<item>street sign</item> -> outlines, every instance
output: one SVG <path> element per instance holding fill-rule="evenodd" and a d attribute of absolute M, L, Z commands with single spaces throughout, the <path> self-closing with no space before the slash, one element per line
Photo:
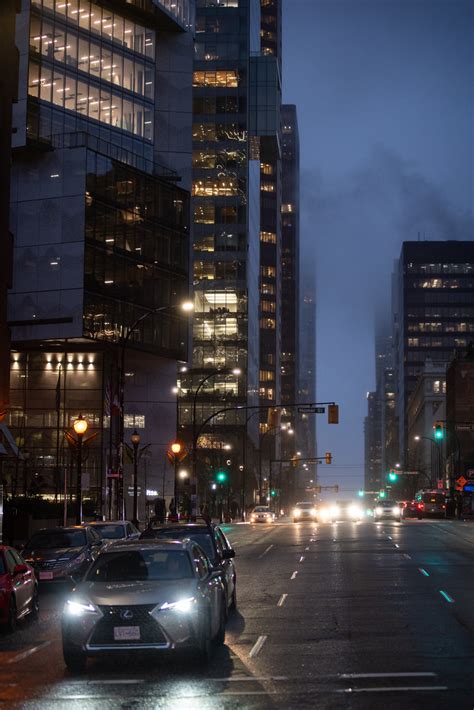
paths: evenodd
<path fill-rule="evenodd" d="M 443 489 L 444 487 L 444 481 L 442 480 L 438 480 L 437 483 L 437 488 L 439 489 Z"/>
<path fill-rule="evenodd" d="M 298 412 L 301 413 L 309 413 L 324 414 L 325 412 L 325 407 L 317 407 L 309 405 L 307 406 L 298 407 Z"/>
<path fill-rule="evenodd" d="M 107 478 L 119 478 L 120 474 L 118 470 L 109 469 L 107 472 Z"/>
<path fill-rule="evenodd" d="M 401 471 L 400 473 L 403 475 L 407 475 L 418 476 L 420 472 L 418 471 Z"/>
<path fill-rule="evenodd" d="M 455 427 L 455 431 L 460 432 L 467 431 L 471 431 L 474 429 L 474 425 L 466 423 L 462 424 L 456 424 Z"/>
<path fill-rule="evenodd" d="M 456 490 L 461 491 L 462 491 L 466 483 L 468 482 L 466 478 L 463 477 L 465 476 L 461 476 L 456 480 L 456 484 L 455 486 Z"/>

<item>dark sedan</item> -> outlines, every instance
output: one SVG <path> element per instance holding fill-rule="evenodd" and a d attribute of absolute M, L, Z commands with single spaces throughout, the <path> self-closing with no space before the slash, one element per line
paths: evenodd
<path fill-rule="evenodd" d="M 51 582 L 66 581 L 72 576 L 82 576 L 90 564 L 96 557 L 103 542 L 101 537 L 92 526 L 85 525 L 83 526 L 61 527 L 40 530 L 33 534 L 23 550 L 23 555 L 26 561 L 33 566 L 37 577 L 41 582 Z"/>

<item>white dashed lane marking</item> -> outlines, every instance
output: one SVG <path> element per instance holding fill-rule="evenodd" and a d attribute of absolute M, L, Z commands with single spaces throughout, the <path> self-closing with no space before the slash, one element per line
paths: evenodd
<path fill-rule="evenodd" d="M 298 573 L 298 571 L 294 571 L 290 579 L 293 580 L 295 579 Z"/>
<path fill-rule="evenodd" d="M 272 549 L 274 545 L 272 544 L 268 546 L 260 556 L 259 554 L 259 558 L 261 558 L 265 555 Z"/>
<path fill-rule="evenodd" d="M 260 635 L 262 636 L 259 636 L 256 642 L 252 648 L 249 653 L 249 657 L 253 658 L 254 657 L 258 655 L 264 644 L 268 636 L 264 635 Z"/>
<path fill-rule="evenodd" d="M 279 607 L 282 607 L 284 604 L 288 596 L 287 592 L 281 595 L 281 596 L 277 603 L 278 608 Z"/>

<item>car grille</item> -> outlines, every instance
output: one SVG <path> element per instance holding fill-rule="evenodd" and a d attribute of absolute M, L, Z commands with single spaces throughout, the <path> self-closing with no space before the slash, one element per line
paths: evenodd
<path fill-rule="evenodd" d="M 167 640 L 160 627 L 150 613 L 156 605 L 123 605 L 119 606 L 98 606 L 104 616 L 98 621 L 95 627 L 89 643 L 90 646 L 101 645 L 113 645 L 117 646 L 124 645 L 128 646 L 132 645 L 155 644 L 166 644 Z M 118 641 L 114 639 L 114 627 L 119 627 L 122 626 L 140 626 L 140 640 L 136 641 L 124 640 Z M 129 610 L 133 613 L 133 617 L 128 619 L 122 619 L 121 613 Z"/>
<path fill-rule="evenodd" d="M 60 569 L 69 563 L 74 561 L 70 558 L 64 558 L 66 559 L 50 560 L 34 561 L 33 564 L 35 569 L 42 570 L 51 570 Z"/>

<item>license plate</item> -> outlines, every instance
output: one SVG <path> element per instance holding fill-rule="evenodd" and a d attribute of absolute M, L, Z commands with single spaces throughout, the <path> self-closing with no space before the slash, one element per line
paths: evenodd
<path fill-rule="evenodd" d="M 39 574 L 39 579 L 42 580 L 52 580 L 53 578 L 53 572 L 51 571 L 40 571 Z"/>
<path fill-rule="evenodd" d="M 114 627 L 114 640 L 118 641 L 125 640 L 140 640 L 140 626 L 123 626 L 121 627 Z"/>

